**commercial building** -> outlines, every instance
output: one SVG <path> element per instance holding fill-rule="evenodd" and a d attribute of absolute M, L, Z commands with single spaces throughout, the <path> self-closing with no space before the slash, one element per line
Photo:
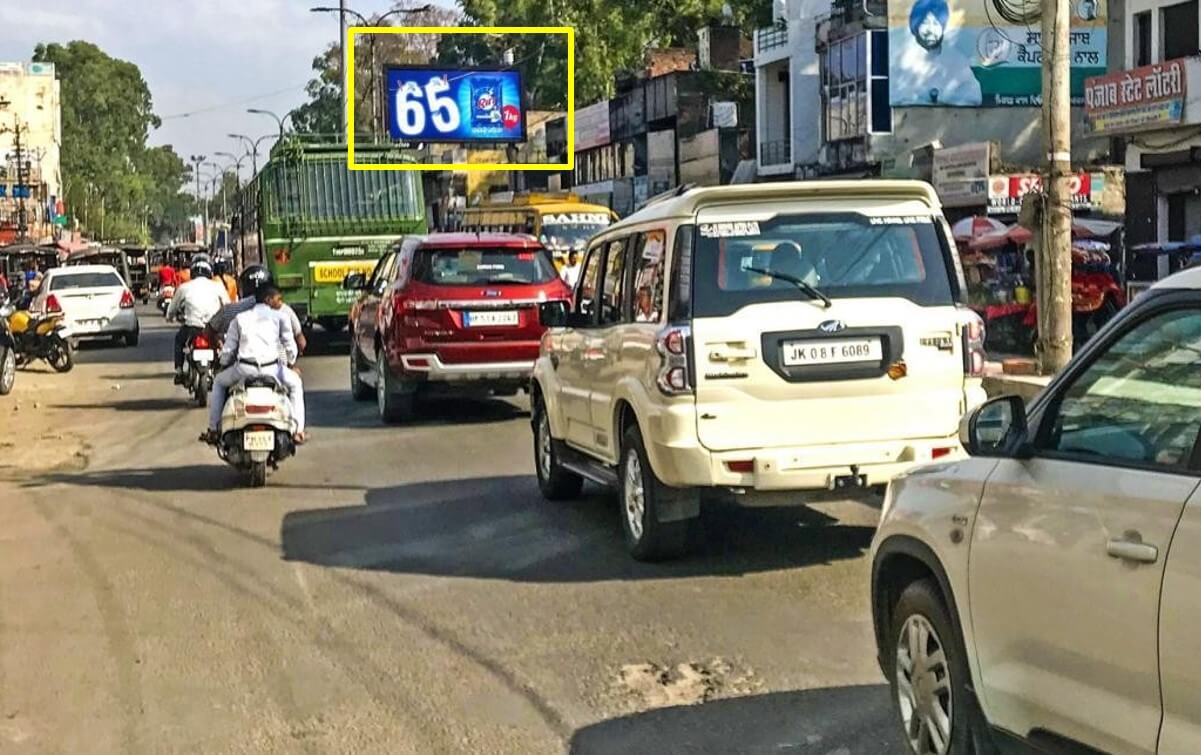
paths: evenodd
<path fill-rule="evenodd" d="M 1001 18 L 987 0 L 956 2 L 953 14 L 944 0 L 776 0 L 776 22 L 755 34 L 756 106 L 758 127 L 757 168 L 761 180 L 839 176 L 913 177 L 936 181 L 934 157 L 939 150 L 966 147 L 954 160 L 970 156 L 969 175 L 956 175 L 956 202 L 966 213 L 1013 206 L 1011 202 L 990 202 L 990 187 L 998 201 L 1000 181 L 993 187 L 988 179 L 1014 179 L 1017 185 L 1041 165 L 1041 44 L 1038 18 Z M 1108 50 L 1105 5 L 1083 0 L 1073 3 L 1072 55 L 1074 100 L 1083 105 L 1083 78 L 1105 72 Z M 1109 145 L 1105 140 L 1087 138 L 1082 107 L 1072 108 L 1073 160 L 1084 169 L 1107 162 Z"/>
<path fill-rule="evenodd" d="M 61 156 L 62 134 L 60 88 L 52 63 L 0 63 L 0 244 L 15 240 L 22 234 L 34 241 L 51 240 L 55 234 L 56 220 L 62 216 L 62 193 Z"/>
<path fill-rule="evenodd" d="M 735 26 L 715 25 L 699 30 L 697 50 L 676 48 L 650 51 L 642 69 L 617 76 L 615 97 L 581 108 L 576 111 L 574 139 L 575 167 L 573 172 L 552 177 L 550 189 L 569 189 L 584 200 L 608 206 L 622 215 L 634 212 L 651 197 L 682 184 L 713 185 L 753 179 L 754 90 L 749 68 L 750 44 Z M 565 124 L 548 124 L 548 148 L 560 150 L 553 157 L 566 155 Z"/>
<path fill-rule="evenodd" d="M 1184 242 L 1201 234 L 1201 60 L 1198 56 L 1201 25 L 1196 0 L 1181 3 L 1164 0 L 1127 0 L 1114 27 L 1117 41 L 1111 74 L 1087 81 L 1087 112 L 1092 132 L 1112 139 L 1114 154 L 1125 163 L 1127 187 L 1127 240 L 1130 245 Z M 1167 258 L 1160 258 L 1161 274 L 1166 272 Z"/>

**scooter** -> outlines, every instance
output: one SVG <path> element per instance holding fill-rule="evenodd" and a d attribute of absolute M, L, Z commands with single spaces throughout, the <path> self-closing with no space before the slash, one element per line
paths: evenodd
<path fill-rule="evenodd" d="M 184 349 L 184 375 L 183 386 L 192 396 L 198 407 L 206 407 L 215 374 L 214 365 L 216 357 L 214 346 L 206 332 L 202 331 L 193 336 Z"/>
<path fill-rule="evenodd" d="M 280 462 L 296 453 L 296 449 L 293 439 L 296 427 L 292 418 L 286 387 L 269 375 L 250 376 L 231 388 L 222 411 L 217 448 L 220 458 L 235 467 L 246 472 L 250 488 L 265 485 L 268 469 L 277 469 Z"/>
<path fill-rule="evenodd" d="M 156 302 L 156 306 L 165 317 L 172 299 L 175 291 L 175 287 L 168 285 L 160 288 L 157 295 Z"/>

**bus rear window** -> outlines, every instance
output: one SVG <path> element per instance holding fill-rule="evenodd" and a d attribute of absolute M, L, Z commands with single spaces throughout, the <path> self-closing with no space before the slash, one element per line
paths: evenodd
<path fill-rule="evenodd" d="M 472 285 L 505 285 L 540 284 L 554 280 L 556 275 L 554 266 L 544 249 L 475 248 L 459 249 L 419 249 L 414 257 L 412 276 L 414 280 L 431 285 L 455 286 Z"/>

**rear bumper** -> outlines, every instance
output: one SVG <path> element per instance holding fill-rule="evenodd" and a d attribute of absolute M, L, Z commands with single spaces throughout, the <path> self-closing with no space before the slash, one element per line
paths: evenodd
<path fill-rule="evenodd" d="M 414 378 L 428 382 L 465 383 L 485 384 L 494 383 L 524 384 L 528 382 L 533 370 L 533 360 L 447 364 L 442 361 L 437 354 L 403 354 L 400 359 L 401 373 L 407 378 Z"/>
<path fill-rule="evenodd" d="M 63 320 L 63 326 L 68 336 L 83 339 L 108 337 L 136 332 L 140 329 L 136 313 L 133 309 L 124 309 L 110 319 L 97 321 L 81 320 Z"/>
<path fill-rule="evenodd" d="M 885 485 L 899 475 L 918 465 L 962 459 L 966 456 L 955 435 L 943 438 L 915 439 L 849 444 L 713 452 L 698 446 L 687 447 L 655 443 L 652 455 L 657 474 L 668 485 L 729 488 L 739 492 L 834 491 L 852 479 L 867 486 Z M 779 501 L 755 499 L 749 495 L 743 502 L 747 505 L 778 505 Z M 735 463 L 750 463 L 753 471 L 733 472 L 729 465 Z"/>

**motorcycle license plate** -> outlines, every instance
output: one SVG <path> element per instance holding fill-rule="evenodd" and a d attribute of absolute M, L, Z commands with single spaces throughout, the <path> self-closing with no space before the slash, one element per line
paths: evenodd
<path fill-rule="evenodd" d="M 249 451 L 270 451 L 274 449 L 274 433 L 269 431 L 257 431 L 255 432 L 245 432 L 243 438 L 243 449 Z"/>
<path fill-rule="evenodd" d="M 214 357 L 214 352 L 210 349 L 198 349 L 192 351 L 192 359 L 197 362 L 204 363 L 209 363 L 213 361 Z"/>

